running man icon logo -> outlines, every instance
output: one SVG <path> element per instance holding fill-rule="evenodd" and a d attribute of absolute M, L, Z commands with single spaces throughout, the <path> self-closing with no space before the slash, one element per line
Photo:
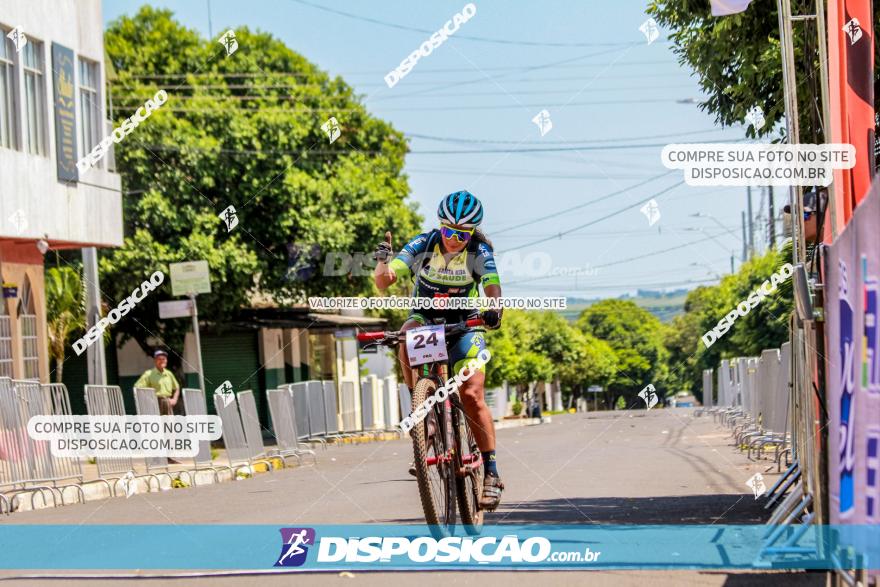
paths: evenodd
<path fill-rule="evenodd" d="M 655 40 L 659 37 L 659 28 L 656 22 L 653 18 L 649 18 L 644 22 L 640 25 L 639 30 L 643 33 L 647 40 L 648 46 Z"/>
<path fill-rule="evenodd" d="M 15 227 L 18 235 L 20 235 L 27 230 L 28 224 L 26 215 L 22 209 L 16 209 L 8 219 L 11 224 Z"/>
<path fill-rule="evenodd" d="M 756 473 L 746 482 L 747 486 L 753 490 L 755 498 L 756 499 L 762 495 L 767 492 L 767 489 L 762 476 L 760 473 Z"/>
<path fill-rule="evenodd" d="M 330 140 L 331 145 L 341 134 L 341 130 L 338 123 L 337 119 L 334 117 L 330 117 L 326 122 L 321 125 L 321 129 L 327 135 Z"/>
<path fill-rule="evenodd" d="M 235 395 L 233 387 L 230 381 L 226 380 L 219 386 L 215 390 L 215 394 L 220 396 L 223 401 L 224 407 L 228 407 L 235 399 Z"/>
<path fill-rule="evenodd" d="M 237 50 L 239 45 L 235 36 L 235 32 L 231 29 L 228 29 L 218 41 L 225 48 L 227 56 L 231 55 Z"/>
<path fill-rule="evenodd" d="M 651 198 L 640 210 L 647 218 L 649 222 L 649 226 L 653 226 L 660 218 L 660 213 L 659 206 L 655 199 Z"/>
<path fill-rule="evenodd" d="M 646 408 L 649 410 L 653 407 L 658 403 L 658 397 L 652 384 L 649 384 L 639 392 L 638 396 L 644 400 L 646 404 Z"/>
<path fill-rule="evenodd" d="M 762 129 L 765 123 L 765 119 L 763 111 L 759 106 L 753 106 L 747 113 L 745 117 L 748 122 L 757 130 Z"/>
<path fill-rule="evenodd" d="M 862 38 L 863 34 L 860 24 L 857 18 L 853 18 L 841 28 L 849 37 L 852 45 L 853 45 Z"/>
<path fill-rule="evenodd" d="M 230 205 L 222 212 L 217 216 L 222 220 L 223 220 L 227 228 L 227 232 L 231 232 L 238 224 L 238 220 L 235 207 Z"/>
<path fill-rule="evenodd" d="M 23 47 L 27 44 L 27 38 L 23 31 L 21 26 L 17 26 L 13 29 L 7 34 L 7 38 L 11 40 L 14 46 L 17 53 L 19 53 Z"/>
<path fill-rule="evenodd" d="M 538 114 L 533 117 L 532 122 L 538 126 L 542 137 L 548 133 L 552 128 L 553 126 L 549 111 L 543 108 Z"/>
<path fill-rule="evenodd" d="M 274 565 L 276 567 L 296 567 L 301 566 L 305 563 L 308 552 L 307 546 L 315 546 L 315 532 L 314 528 L 280 528 L 282 539 L 282 546 L 279 558 Z"/>

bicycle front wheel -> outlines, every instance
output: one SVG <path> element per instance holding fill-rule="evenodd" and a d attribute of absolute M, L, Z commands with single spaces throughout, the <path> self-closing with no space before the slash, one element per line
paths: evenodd
<path fill-rule="evenodd" d="M 450 535 L 454 530 L 456 519 L 456 487 L 453 455 L 446 438 L 451 437 L 451 424 L 448 420 L 449 412 L 441 402 L 430 411 L 423 421 L 415 425 L 412 430 L 414 461 L 420 497 L 426 521 L 435 537 L 440 538 Z M 419 406 L 437 390 L 436 382 L 430 379 L 420 379 L 413 390 L 412 405 Z"/>
<path fill-rule="evenodd" d="M 482 531 L 484 512 L 479 509 L 479 501 L 483 486 L 484 473 L 481 454 L 469 425 L 465 414 L 457 402 L 453 402 L 453 423 L 456 435 L 457 453 L 455 458 L 457 470 L 456 486 L 459 511 L 461 519 L 467 533 L 471 535 L 478 535 Z"/>

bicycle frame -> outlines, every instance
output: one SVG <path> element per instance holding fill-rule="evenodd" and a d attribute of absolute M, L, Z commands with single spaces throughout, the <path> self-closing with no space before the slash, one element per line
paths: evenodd
<path fill-rule="evenodd" d="M 440 462 L 448 462 L 454 460 L 456 449 L 461 449 L 457 445 L 457 436 L 453 434 L 454 430 L 458 425 L 457 419 L 459 416 L 452 416 L 456 412 L 453 408 L 453 402 L 457 410 L 458 414 L 466 418 L 467 416 L 459 397 L 450 395 L 441 403 L 436 404 L 434 408 L 437 414 L 437 420 L 441 423 L 441 432 L 446 438 L 446 446 L 451 448 L 447 451 L 452 453 L 441 456 L 426 457 L 426 465 L 435 466 Z M 448 379 L 448 365 L 444 363 L 429 363 L 412 368 L 413 382 L 417 383 L 420 379 L 431 378 L 436 380 L 438 388 L 445 384 Z M 483 465 L 482 455 L 465 454 L 461 456 L 461 465 L 455 472 L 457 477 L 464 477 Z M 444 428 L 448 428 L 445 423 L 452 420 L 452 430 L 442 430 Z M 447 421 L 447 412 L 452 418 Z"/>

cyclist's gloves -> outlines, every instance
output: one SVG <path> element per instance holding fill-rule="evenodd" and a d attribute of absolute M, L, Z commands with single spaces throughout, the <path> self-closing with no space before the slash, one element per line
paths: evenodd
<path fill-rule="evenodd" d="M 502 314 L 502 309 L 498 309 L 496 310 L 488 310 L 482 313 L 482 318 L 484 322 L 486 327 L 490 329 L 497 329 L 500 325 Z"/>
<path fill-rule="evenodd" d="M 385 240 L 379 243 L 373 255 L 373 259 L 386 264 L 393 256 L 393 252 L 391 242 L 391 233 L 387 231 Z"/>

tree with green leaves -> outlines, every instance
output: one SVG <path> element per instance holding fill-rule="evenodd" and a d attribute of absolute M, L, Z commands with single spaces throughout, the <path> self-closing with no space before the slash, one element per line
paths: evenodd
<path fill-rule="evenodd" d="M 719 321 L 780 269 L 791 257 L 791 240 L 779 250 L 772 250 L 743 264 L 737 273 L 724 277 L 718 285 L 699 287 L 689 293 L 685 305 L 685 314 L 678 317 L 667 331 L 665 342 L 671 357 L 671 378 L 680 388 L 689 390 L 699 397 L 702 389 L 702 370 L 717 367 L 722 359 L 743 356 L 758 356 L 765 349 L 778 348 L 789 339 L 789 322 L 793 307 L 793 289 L 792 278 L 780 283 L 773 294 L 765 298 L 745 316 L 738 316 L 730 330 L 707 348 L 700 337 L 717 325 Z"/>
<path fill-rule="evenodd" d="M 653 383 L 659 388 L 658 383 L 665 381 L 668 368 L 667 364 L 668 352 L 663 343 L 664 326 L 654 315 L 629 300 L 605 299 L 584 310 L 576 321 L 576 326 L 584 332 L 607 343 L 613 351 L 616 361 L 616 369 L 606 389 L 606 399 L 623 394 L 632 402 L 639 390 L 649 383 Z"/>
<path fill-rule="evenodd" d="M 708 99 L 700 103 L 700 108 L 714 115 L 717 123 L 727 126 L 744 123 L 746 113 L 756 105 L 762 109 L 766 123 L 759 129 L 749 125 L 746 132 L 749 137 L 772 135 L 785 115 L 783 94 L 778 12 L 776 2 L 754 2 L 742 13 L 721 17 L 712 17 L 709 2 L 700 0 L 651 0 L 646 11 L 667 32 L 680 63 L 693 68 Z M 798 89 L 801 142 L 827 142 L 816 105 L 820 95 L 819 76 L 812 73 L 819 71 L 818 40 L 814 20 L 806 19 L 795 23 L 793 37 L 797 71 L 807 73 L 798 77 Z M 793 14 L 810 13 L 814 3 L 793 1 Z M 875 110 L 880 111 L 880 70 L 875 69 Z M 880 22 L 880 2 L 874 2 L 874 23 Z M 874 43 L 875 61 L 880 63 L 880 44 Z"/>
<path fill-rule="evenodd" d="M 80 274 L 76 269 L 70 266 L 48 268 L 45 273 L 45 287 L 49 354 L 55 365 L 55 382 L 61 382 L 67 347 L 76 336 L 84 332 L 86 323 L 85 319 L 84 290 Z"/>
<path fill-rule="evenodd" d="M 375 293 L 368 270 L 358 275 L 322 276 L 325 253 L 370 252 L 387 229 L 397 236 L 416 233 L 420 224 L 403 171 L 407 143 L 401 133 L 372 115 L 342 78 L 332 78 L 268 33 L 255 33 L 244 27 L 235 29 L 239 49 L 229 56 L 216 40 L 204 38 L 175 22 L 170 11 L 144 7 L 134 17 L 121 17 L 109 25 L 105 33 L 106 50 L 116 76 L 112 87 L 113 117 L 117 127 L 160 88 L 167 90 L 168 100 L 116 147 L 116 164 L 123 183 L 124 246 L 103 254 L 100 265 L 102 289 L 113 306 L 157 269 L 167 273 L 170 262 L 207 259 L 210 269 L 213 293 L 199 296 L 199 316 L 219 327 L 256 298 L 279 305 L 303 303 L 308 295 L 358 295 Z M 183 346 L 184 321 L 159 321 L 156 302 L 170 294 L 167 286 L 133 309 L 115 330 L 135 339 L 146 351 L 148 337 L 159 336 L 170 346 Z M 342 134 L 332 143 L 320 126 L 335 116 Z M 232 205 L 239 224 L 230 231 L 219 215 Z"/>

